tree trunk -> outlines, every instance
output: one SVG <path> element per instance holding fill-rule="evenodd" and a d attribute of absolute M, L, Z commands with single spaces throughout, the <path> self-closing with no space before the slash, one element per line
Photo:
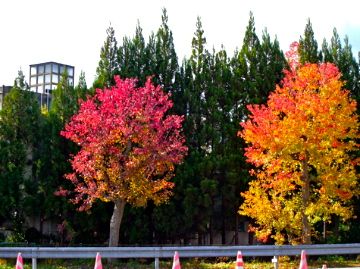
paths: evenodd
<path fill-rule="evenodd" d="M 119 237 L 120 227 L 124 211 L 124 209 L 126 202 L 122 199 L 116 199 L 114 202 L 114 208 L 112 216 L 110 222 L 110 228 L 109 243 L 109 247 L 117 247 L 119 242 Z"/>
<path fill-rule="evenodd" d="M 237 213 L 236 212 L 235 221 L 235 230 L 234 234 L 235 240 L 235 245 L 239 245 L 239 218 Z"/>
<path fill-rule="evenodd" d="M 302 169 L 303 169 L 301 178 L 303 182 L 302 195 L 302 201 L 303 205 L 302 212 L 302 242 L 304 244 L 311 244 L 311 230 L 309 222 L 306 213 L 305 215 L 305 211 L 308 206 L 310 198 L 310 186 L 309 169 L 307 161 L 307 157 L 306 159 L 302 161 Z"/>
<path fill-rule="evenodd" d="M 225 212 L 225 203 L 224 194 L 222 194 L 221 201 L 221 233 L 221 241 L 222 245 L 225 245 L 226 243 L 226 229 Z"/>
<path fill-rule="evenodd" d="M 210 216 L 209 229 L 209 238 L 210 236 L 209 241 L 210 245 L 213 245 L 213 228 L 212 219 Z"/>

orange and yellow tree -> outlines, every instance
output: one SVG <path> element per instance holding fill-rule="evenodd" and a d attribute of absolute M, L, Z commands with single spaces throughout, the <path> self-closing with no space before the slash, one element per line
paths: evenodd
<path fill-rule="evenodd" d="M 314 224 L 320 221 L 330 222 L 334 214 L 345 220 L 352 216 L 352 209 L 349 201 L 358 191 L 356 167 L 358 160 L 353 158 L 352 153 L 359 148 L 356 141 L 359 137 L 358 130 L 359 125 L 356 110 L 356 102 L 350 98 L 349 91 L 344 89 L 338 68 L 331 63 L 310 64 L 300 65 L 297 60 L 297 45 L 293 44 L 288 54 L 290 70 L 285 71 L 285 78 L 269 97 L 266 105 L 248 105 L 250 113 L 249 119 L 240 125 L 244 128 L 238 133 L 248 145 L 246 152 L 247 161 L 253 164 L 255 168 L 249 172 L 256 178 L 250 182 L 249 190 L 243 193 L 244 202 L 240 208 L 239 213 L 253 218 L 256 224 L 252 227 L 258 239 L 265 241 L 271 237 L 279 244 L 288 243 L 295 244 L 302 243 L 309 244 L 314 233 Z"/>
<path fill-rule="evenodd" d="M 125 205 L 145 206 L 148 200 L 153 200 L 156 205 L 168 200 L 174 185 L 170 180 L 174 174 L 174 166 L 181 162 L 187 151 L 184 138 L 181 133 L 183 116 L 169 115 L 168 110 L 174 105 L 169 98 L 169 94 L 165 94 L 160 87 L 154 87 L 149 78 L 143 87 L 136 87 L 136 80 L 132 79 L 121 80 L 119 77 L 115 77 L 116 86 L 103 90 L 97 89 L 95 96 L 81 103 L 79 111 L 65 127 L 61 134 L 80 146 L 80 151 L 70 160 L 74 172 L 65 176 L 75 185 L 73 202 L 81 205 L 80 209 L 85 210 L 89 209 L 95 200 L 115 203 L 110 225 L 109 246 L 118 246 L 119 232 Z M 59 193 L 66 193 L 66 191 L 59 191 Z"/>

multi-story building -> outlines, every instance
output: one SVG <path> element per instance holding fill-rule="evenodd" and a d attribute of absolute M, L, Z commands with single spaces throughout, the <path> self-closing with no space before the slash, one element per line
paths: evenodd
<path fill-rule="evenodd" d="M 11 90 L 12 86 L 8 86 L 2 85 L 4 86 L 0 86 L 0 111 L 2 108 L 4 99 L 6 94 Z"/>
<path fill-rule="evenodd" d="M 56 89 L 57 85 L 60 81 L 62 75 L 66 69 L 68 77 L 68 81 L 70 85 L 74 85 L 74 78 L 75 70 L 74 66 L 72 66 L 55 62 L 46 62 L 44 63 L 34 64 L 30 65 L 30 71 L 29 80 L 30 90 L 39 94 L 39 101 L 41 106 L 49 107 L 51 102 L 51 94 L 52 90 Z"/>
<path fill-rule="evenodd" d="M 46 106 L 49 110 L 51 101 L 51 93 L 57 86 L 61 79 L 61 77 L 65 70 L 67 71 L 69 85 L 74 85 L 74 80 L 75 68 L 72 66 L 54 62 L 47 62 L 43 63 L 30 65 L 29 85 L 31 90 L 38 99 L 41 106 Z M 42 234 L 48 235 L 57 234 L 57 226 L 55 222 L 51 220 L 43 220 L 40 216 L 34 215 L 26 216 L 26 226 L 34 228 Z M 2 110 L 4 98 L 11 90 L 14 86 L 4 86 L 0 86 L 0 110 Z M 26 178 L 30 172 L 31 174 L 32 153 L 29 153 L 24 175 Z M 10 222 L 8 226 L 11 226 Z"/>
<path fill-rule="evenodd" d="M 68 76 L 68 81 L 69 85 L 74 85 L 74 80 L 75 70 L 74 66 L 72 66 L 55 62 L 46 62 L 44 63 L 34 64 L 30 65 L 29 84 L 31 91 L 35 92 L 41 106 L 50 107 L 51 101 L 51 93 L 57 86 L 60 81 L 61 77 L 66 69 Z M 0 86 L 0 110 L 2 109 L 4 98 L 7 93 L 11 90 L 12 86 Z"/>

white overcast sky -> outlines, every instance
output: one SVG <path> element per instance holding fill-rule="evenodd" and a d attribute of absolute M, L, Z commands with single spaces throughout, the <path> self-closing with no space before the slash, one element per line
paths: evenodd
<path fill-rule="evenodd" d="M 208 44 L 208 49 L 219 49 L 222 43 L 229 55 L 233 55 L 235 48 L 241 46 L 250 11 L 254 14 L 257 32 L 259 38 L 265 26 L 272 37 L 277 36 L 283 50 L 286 50 L 291 42 L 297 40 L 303 33 L 308 18 L 310 18 L 317 39 L 320 47 L 324 36 L 329 42 L 335 26 L 341 38 L 348 34 L 356 59 L 360 46 L 360 0 L 344 0 L 340 1 L 326 0 L 304 0 L 298 1 L 278 0 L 179 0 L 58 0 L 0 0 L 0 85 L 12 85 L 19 68 L 28 76 L 30 64 L 53 61 L 75 66 L 75 75 L 77 79 L 82 69 L 85 73 L 88 85 L 92 85 L 95 75 L 101 48 L 106 37 L 106 30 L 110 23 L 114 27 L 117 40 L 121 43 L 123 36 L 134 36 L 136 23 L 139 19 L 146 40 L 152 31 L 156 32 L 161 23 L 161 11 L 163 7 L 167 8 L 169 19 L 168 25 L 173 32 L 175 46 L 180 61 L 191 53 L 191 40 L 195 30 L 196 18 L 200 15 Z"/>

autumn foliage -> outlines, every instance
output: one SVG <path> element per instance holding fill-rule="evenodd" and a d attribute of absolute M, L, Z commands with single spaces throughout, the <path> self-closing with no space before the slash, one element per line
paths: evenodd
<path fill-rule="evenodd" d="M 351 99 L 348 91 L 344 90 L 339 71 L 335 65 L 327 63 L 299 65 L 296 53 L 297 46 L 293 43 L 292 50 L 288 53 L 290 70 L 285 72 L 285 77 L 282 82 L 269 97 L 266 105 L 248 105 L 250 113 L 249 119 L 240 125 L 244 128 L 238 134 L 247 142 L 246 159 L 256 167 L 250 173 L 257 178 L 251 182 L 249 190 L 241 194 L 245 200 L 240 209 L 240 213 L 255 219 L 256 224 L 253 228 L 260 240 L 267 240 L 271 236 L 279 243 L 309 243 L 314 235 L 314 224 L 320 221 L 330 222 L 335 214 L 344 220 L 352 217 L 352 209 L 348 202 L 357 192 L 357 182 L 358 176 L 355 170 L 358 161 L 351 156 L 358 147 L 355 140 L 359 138 L 358 131 L 358 118 L 356 112 L 356 102 Z"/>
<path fill-rule="evenodd" d="M 61 134 L 79 145 L 82 149 L 70 160 L 74 172 L 65 176 L 75 185 L 76 198 L 72 201 L 81 204 L 82 210 L 90 207 L 94 200 L 113 201 L 118 199 L 137 206 L 144 206 L 149 199 L 153 200 L 157 204 L 166 201 L 169 197 L 174 184 L 168 180 L 174 175 L 174 165 L 180 163 L 187 150 L 184 144 L 184 138 L 180 133 L 184 117 L 166 114 L 172 105 L 168 95 L 163 93 L 160 87 L 155 87 L 148 78 L 144 87 L 135 87 L 136 80 L 132 79 L 122 80 L 115 76 L 116 86 L 102 90 L 98 89 L 95 96 L 83 102 L 78 113 L 74 116 Z"/>

